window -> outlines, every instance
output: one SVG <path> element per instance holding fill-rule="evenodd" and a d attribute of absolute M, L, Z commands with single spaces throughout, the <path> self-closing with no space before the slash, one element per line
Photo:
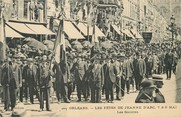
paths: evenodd
<path fill-rule="evenodd" d="M 168 13 L 168 9 L 166 7 L 162 6 L 161 8 L 160 6 L 160 12 L 161 14 L 165 14 Z"/>
<path fill-rule="evenodd" d="M 181 7 L 180 6 L 176 6 L 173 10 L 174 13 L 179 14 L 181 13 Z"/>

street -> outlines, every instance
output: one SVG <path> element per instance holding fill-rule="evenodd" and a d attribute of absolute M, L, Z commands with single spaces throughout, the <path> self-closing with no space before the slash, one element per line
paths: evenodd
<path fill-rule="evenodd" d="M 180 109 L 181 97 L 181 17 L 181 8 L 177 5 L 181 4 L 181 0 L 84 0 L 0 0 L 0 117 L 71 117 L 70 113 L 75 117 L 96 116 L 100 113 L 107 117 L 114 117 L 113 112 L 118 115 L 123 114 L 133 117 L 133 114 L 139 113 L 137 116 L 141 114 L 145 117 L 151 116 L 158 117 L 163 113 L 170 117 L 170 112 L 174 112 L 171 116 L 175 117 L 176 111 Z M 153 82 L 149 80 L 142 81 L 146 77 L 152 77 Z M 148 103 L 150 104 L 138 104 L 139 102 Z M 48 102 L 45 107 L 45 100 Z M 101 88 L 103 93 L 101 98 Z M 160 102 L 162 107 L 158 106 Z M 119 91 L 118 87 L 123 91 Z M 152 111 L 155 112 L 152 116 Z M 161 77 L 157 76 L 159 73 Z M 73 87 L 75 89 L 72 93 Z M 162 85 L 162 79 L 164 84 Z"/>
<path fill-rule="evenodd" d="M 21 114 L 26 114 L 23 116 L 28 117 L 61 117 L 59 116 L 64 117 L 66 116 L 67 109 L 73 109 L 73 110 L 78 107 L 80 110 L 90 106 L 99 105 L 108 105 L 121 104 L 121 105 L 125 103 L 125 104 L 128 103 L 134 104 L 135 99 L 138 93 L 134 93 L 126 94 L 124 98 L 120 101 L 115 100 L 114 103 L 108 103 L 110 104 L 105 103 L 105 99 L 104 95 L 103 98 L 102 96 L 103 102 L 99 104 L 94 104 L 89 102 L 84 101 L 80 102 L 76 102 L 77 98 L 76 94 L 77 93 L 73 92 L 72 99 L 71 103 L 67 104 L 68 103 L 64 103 L 58 104 L 56 100 L 57 99 L 53 99 L 53 103 L 50 104 L 51 108 L 52 111 L 45 111 L 39 112 L 39 104 L 37 99 L 34 105 L 24 105 L 23 103 L 19 103 L 14 111 Z M 165 97 L 166 103 L 173 103 L 175 102 L 176 94 L 176 81 L 175 76 L 176 75 L 172 74 L 172 78 L 170 80 L 166 80 L 166 75 L 164 74 L 162 74 L 164 84 L 162 89 L 160 89 L 160 90 Z M 13 113 L 10 111 L 8 112 L 2 113 L 3 117 L 8 117 Z M 3 106 L 1 103 L 0 108 L 0 110 L 3 110 Z"/>

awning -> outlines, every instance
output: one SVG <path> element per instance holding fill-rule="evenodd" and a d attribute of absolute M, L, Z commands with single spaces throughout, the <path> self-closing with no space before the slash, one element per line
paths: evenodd
<path fill-rule="evenodd" d="M 97 7 L 107 8 L 108 7 L 119 7 L 115 4 L 98 4 Z"/>
<path fill-rule="evenodd" d="M 6 24 L 18 32 L 25 34 L 38 34 L 36 32 L 32 30 L 23 23 L 21 23 L 9 22 Z"/>
<path fill-rule="evenodd" d="M 15 38 L 26 38 L 24 37 L 20 34 L 11 28 L 9 26 L 5 25 L 5 33 L 6 37 Z"/>
<path fill-rule="evenodd" d="M 79 24 L 75 24 L 76 26 L 80 31 L 81 32 L 86 36 L 87 36 L 87 28 L 85 24 L 81 22 L 77 23 Z"/>
<path fill-rule="evenodd" d="M 101 30 L 96 26 L 98 25 L 95 25 L 95 33 L 96 37 L 105 37 L 105 36 Z M 93 27 L 91 26 L 89 26 L 89 35 L 92 35 L 93 33 Z M 84 30 L 86 37 L 87 35 L 87 24 L 85 24 L 86 30 L 85 28 L 85 32 Z M 80 30 L 82 30 L 81 28 Z"/>
<path fill-rule="evenodd" d="M 55 33 L 54 33 L 44 26 L 40 24 L 25 24 L 25 25 L 35 32 L 40 35 L 55 35 Z"/>
<path fill-rule="evenodd" d="M 134 36 L 135 34 L 135 38 L 138 39 L 143 39 L 143 38 L 137 31 L 132 29 L 133 30 L 129 30 L 131 31 Z"/>
<path fill-rule="evenodd" d="M 116 25 L 112 25 L 113 29 L 120 35 L 121 33 L 119 29 Z"/>
<path fill-rule="evenodd" d="M 67 35 L 69 39 L 86 39 L 84 37 L 75 27 L 70 21 L 64 21 L 64 31 Z"/>
<path fill-rule="evenodd" d="M 136 38 L 139 39 L 143 39 L 142 35 L 139 33 L 137 33 Z"/>
<path fill-rule="evenodd" d="M 135 38 L 128 29 L 125 29 L 121 30 L 121 32 L 127 35 L 127 36 L 133 38 L 131 39 L 135 39 Z"/>

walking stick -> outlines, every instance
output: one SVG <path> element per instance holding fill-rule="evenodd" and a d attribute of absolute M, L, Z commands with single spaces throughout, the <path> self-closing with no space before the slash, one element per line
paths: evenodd
<path fill-rule="evenodd" d="M 124 91 L 116 82 L 115 84 L 116 86 L 123 91 Z"/>

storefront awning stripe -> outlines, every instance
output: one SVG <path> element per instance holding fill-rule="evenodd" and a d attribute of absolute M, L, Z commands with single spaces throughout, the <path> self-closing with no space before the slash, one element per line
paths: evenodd
<path fill-rule="evenodd" d="M 43 35 L 55 35 L 55 33 L 54 33 L 48 29 L 44 26 L 40 24 L 25 24 L 25 25 L 38 34 Z"/>
<path fill-rule="evenodd" d="M 36 32 L 32 30 L 23 23 L 22 23 L 9 22 L 6 24 L 15 30 L 20 33 L 27 34 L 38 34 Z"/>
<path fill-rule="evenodd" d="M 113 29 L 120 35 L 121 33 L 119 29 L 116 25 L 112 25 Z"/>
<path fill-rule="evenodd" d="M 80 22 L 76 25 L 77 24 L 75 24 L 80 31 L 81 32 L 86 36 L 88 35 L 87 32 L 87 28 L 85 24 Z M 90 34 L 89 33 L 89 35 L 90 35 Z"/>
<path fill-rule="evenodd" d="M 101 30 L 96 26 L 98 25 L 95 25 L 95 35 L 98 37 L 105 37 L 105 36 Z M 89 26 L 89 35 L 92 35 L 93 33 L 93 27 L 91 26 Z M 87 36 L 87 28 L 86 27 L 86 34 Z M 87 25 L 87 24 L 84 25 L 87 27 Z"/>
<path fill-rule="evenodd" d="M 5 29 L 5 33 L 6 37 L 15 38 L 26 38 L 24 37 L 20 34 L 8 26 L 6 24 Z"/>
<path fill-rule="evenodd" d="M 132 38 L 135 39 L 135 38 L 128 29 L 124 29 L 122 30 L 121 31 L 121 32 L 127 35 L 127 36 Z"/>
<path fill-rule="evenodd" d="M 69 39 L 85 39 L 85 38 L 75 27 L 70 21 L 64 21 L 64 31 L 67 35 Z"/>
<path fill-rule="evenodd" d="M 138 31 L 132 29 L 131 31 L 135 36 L 136 39 L 143 39 L 143 38 L 138 32 Z"/>

